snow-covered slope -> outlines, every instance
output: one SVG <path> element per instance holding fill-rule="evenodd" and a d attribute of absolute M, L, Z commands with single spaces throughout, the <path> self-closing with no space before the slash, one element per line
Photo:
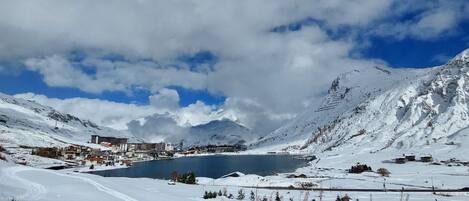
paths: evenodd
<path fill-rule="evenodd" d="M 206 124 L 199 125 L 191 127 L 189 133 L 187 140 L 184 142 L 193 145 L 219 144 L 243 144 L 247 141 L 252 140 L 252 135 L 249 129 L 233 121 L 226 119 L 218 120 L 212 121 Z"/>
<path fill-rule="evenodd" d="M 83 144 L 90 140 L 90 135 L 94 134 L 110 136 L 123 136 L 132 138 L 132 136 L 124 132 L 118 131 L 105 127 L 99 126 L 92 122 L 87 120 L 83 120 L 69 114 L 64 114 L 57 111 L 50 107 L 44 106 L 31 101 L 24 100 L 0 93 L 0 144 L 6 147 L 31 146 L 59 146 L 70 143 L 79 144 Z"/>
<path fill-rule="evenodd" d="M 426 69 L 393 69 L 378 67 L 364 71 L 355 70 L 341 75 L 333 82 L 322 102 L 313 106 L 286 125 L 276 130 L 253 145 L 256 148 L 263 148 L 267 150 L 286 150 L 316 153 L 337 148 L 355 147 L 364 147 L 371 148 L 372 152 L 388 149 L 413 150 L 436 144 L 454 144 L 452 136 L 460 130 L 469 126 L 468 110 L 469 86 L 469 58 L 469 49 L 458 55 L 445 65 Z"/>

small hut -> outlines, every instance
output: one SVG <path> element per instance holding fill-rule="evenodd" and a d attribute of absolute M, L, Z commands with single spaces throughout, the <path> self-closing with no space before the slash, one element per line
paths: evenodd
<path fill-rule="evenodd" d="M 433 160 L 432 156 L 425 156 L 421 157 L 421 162 L 432 162 Z"/>
<path fill-rule="evenodd" d="M 396 164 L 404 164 L 406 162 L 406 158 L 396 158 L 395 161 Z"/>
<path fill-rule="evenodd" d="M 405 156 L 405 159 L 408 161 L 415 161 L 416 157 L 415 159 L 415 155 L 409 155 Z"/>

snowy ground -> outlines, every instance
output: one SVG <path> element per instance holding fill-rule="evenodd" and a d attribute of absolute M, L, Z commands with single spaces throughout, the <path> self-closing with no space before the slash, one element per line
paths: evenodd
<path fill-rule="evenodd" d="M 12 198 L 19 200 L 66 200 L 70 201 L 77 200 L 124 200 L 128 201 L 141 200 L 172 200 L 176 201 L 189 200 L 202 200 L 203 191 L 219 191 L 225 188 L 237 198 L 239 186 L 289 186 L 296 182 L 309 181 L 321 182 L 323 187 L 330 185 L 338 187 L 369 187 L 378 188 L 382 185 L 381 180 L 372 173 L 356 176 L 348 176 L 336 172 L 333 176 L 338 178 L 324 178 L 288 179 L 282 176 L 275 176 L 263 177 L 255 175 L 248 175 L 238 178 L 211 179 L 207 178 L 198 178 L 199 185 L 186 185 L 182 184 L 170 185 L 164 180 L 141 178 L 106 178 L 90 174 L 48 170 L 16 165 L 0 161 L 0 200 L 8 200 Z M 469 200 L 469 194 L 463 193 L 450 193 L 451 197 L 426 193 L 410 193 L 410 200 Z M 431 186 L 424 182 L 425 176 L 403 174 L 390 177 L 388 186 L 393 188 L 393 183 L 405 183 L 409 185 L 414 184 L 418 186 Z M 370 193 L 324 192 L 322 200 L 334 200 L 338 194 L 343 195 L 347 194 L 355 199 L 369 200 Z M 467 175 L 456 176 L 434 177 L 435 182 L 445 178 L 448 186 L 458 186 L 467 182 Z M 291 197 L 295 200 L 303 200 L 307 193 L 303 191 L 283 191 L 279 194 L 287 201 Z M 373 200 L 400 200 L 400 193 L 372 193 Z M 276 193 L 272 190 L 258 189 L 257 193 L 260 198 L 265 196 L 269 198 Z M 309 200 L 314 199 L 318 200 L 319 192 L 308 192 Z M 250 191 L 256 192 L 255 189 L 244 188 L 246 195 L 245 200 L 249 200 Z M 435 171 L 443 172 L 450 169 L 441 169 L 429 168 L 424 174 Z M 310 174 L 315 171 L 312 167 L 298 170 Z M 222 197 L 214 200 L 229 200 Z M 391 169 L 392 172 L 398 169 Z M 377 182 L 368 182 L 373 180 Z M 342 176 L 347 178 L 339 178 Z"/>

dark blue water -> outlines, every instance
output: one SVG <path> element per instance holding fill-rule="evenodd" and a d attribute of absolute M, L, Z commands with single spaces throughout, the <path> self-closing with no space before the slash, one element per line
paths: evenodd
<path fill-rule="evenodd" d="M 238 155 L 234 156 L 230 155 L 217 155 L 213 156 L 209 156 L 187 157 L 170 160 L 159 160 L 136 163 L 132 166 L 128 168 L 91 172 L 95 174 L 107 177 L 130 177 L 134 178 L 141 177 L 165 179 L 171 178 L 171 172 L 176 171 L 179 173 L 185 173 L 191 171 L 195 173 L 199 177 L 203 177 L 218 178 L 229 173 L 237 171 L 247 174 L 255 174 L 263 176 L 279 173 L 293 172 L 298 168 L 306 166 L 307 161 L 294 158 L 294 156 L 288 155 Z"/>

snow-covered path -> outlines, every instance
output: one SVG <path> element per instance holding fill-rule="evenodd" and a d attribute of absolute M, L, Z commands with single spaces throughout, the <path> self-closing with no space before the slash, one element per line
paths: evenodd
<path fill-rule="evenodd" d="M 98 182 L 80 175 L 81 174 L 70 175 L 72 174 L 64 174 L 52 171 L 37 169 L 33 169 L 28 167 L 20 166 L 12 166 L 10 167 L 2 168 L 2 174 L 9 178 L 2 178 L 2 181 L 8 180 L 12 183 L 18 183 L 25 191 L 24 193 L 14 197 L 21 200 L 42 200 L 48 192 L 47 188 L 58 184 L 54 182 L 67 183 L 65 182 L 75 183 L 75 185 L 80 185 L 86 187 L 90 186 L 103 193 L 113 197 L 113 200 L 133 201 L 137 201 L 137 199 L 110 188 L 103 185 Z M 48 177 L 37 177 L 37 175 L 48 175 Z M 59 180 L 54 180 L 53 177 L 59 177 Z M 54 194 L 54 187 L 53 190 L 49 193 Z"/>
<path fill-rule="evenodd" d="M 15 166 L 13 167 L 3 168 L 2 171 L 6 176 L 21 183 L 21 185 L 25 186 L 25 193 L 16 198 L 18 199 L 25 200 L 38 200 L 44 196 L 47 192 L 46 188 L 42 185 L 40 184 L 24 178 L 18 175 L 18 173 L 20 173 L 24 171 L 28 171 L 29 168 L 24 167 L 20 166 Z"/>
<path fill-rule="evenodd" d="M 194 186 L 179 184 L 175 186 L 167 185 L 166 181 L 162 180 L 149 179 L 143 178 L 139 179 L 119 178 L 106 178 L 89 174 L 47 170 L 15 165 L 5 165 L 0 163 L 0 200 L 9 200 L 13 198 L 17 200 L 68 200 L 72 201 L 95 200 L 109 201 L 114 200 L 132 201 L 149 200 L 199 200 L 204 190 L 199 186 Z"/>
<path fill-rule="evenodd" d="M 202 196 L 205 191 L 217 191 L 225 189 L 237 198 L 239 187 L 236 186 L 263 184 L 286 186 L 290 185 L 293 180 L 284 178 L 278 176 L 266 177 L 261 177 L 254 175 L 247 175 L 243 177 L 235 178 L 227 178 L 214 180 L 206 178 L 198 178 L 201 185 L 187 185 L 179 183 L 175 185 L 168 185 L 166 181 L 146 178 L 123 178 L 101 177 L 96 175 L 80 173 L 76 173 L 68 171 L 57 171 L 41 169 L 4 163 L 0 160 L 0 201 L 4 200 L 8 201 L 13 198 L 23 201 L 35 200 L 44 201 L 93 201 L 97 200 L 102 201 L 112 201 L 116 200 L 131 201 L 203 201 Z M 468 200 L 469 196 L 467 193 L 452 193 L 452 197 L 433 195 L 430 193 L 410 193 L 411 200 L 432 200 L 436 199 L 445 201 Z M 286 201 L 290 198 L 296 201 L 304 199 L 304 191 L 280 190 L 279 191 Z M 256 189 L 243 188 L 246 195 L 245 200 L 249 200 L 249 194 L 251 191 L 258 192 L 260 197 L 267 196 L 272 196 L 278 190 Z M 373 200 L 399 200 L 400 193 L 378 193 L 373 193 Z M 348 192 L 349 195 L 360 200 L 368 200 L 370 193 L 366 192 Z M 324 200 L 335 200 L 337 195 L 344 195 L 346 192 L 324 192 Z M 351 180 L 341 179 L 334 182 L 338 186 L 347 183 L 355 183 L 357 180 Z M 319 193 L 314 191 L 309 193 L 310 199 L 315 198 L 318 200 Z M 228 200 L 224 196 L 213 200 Z M 371 185 L 362 181 L 359 185 Z"/>

